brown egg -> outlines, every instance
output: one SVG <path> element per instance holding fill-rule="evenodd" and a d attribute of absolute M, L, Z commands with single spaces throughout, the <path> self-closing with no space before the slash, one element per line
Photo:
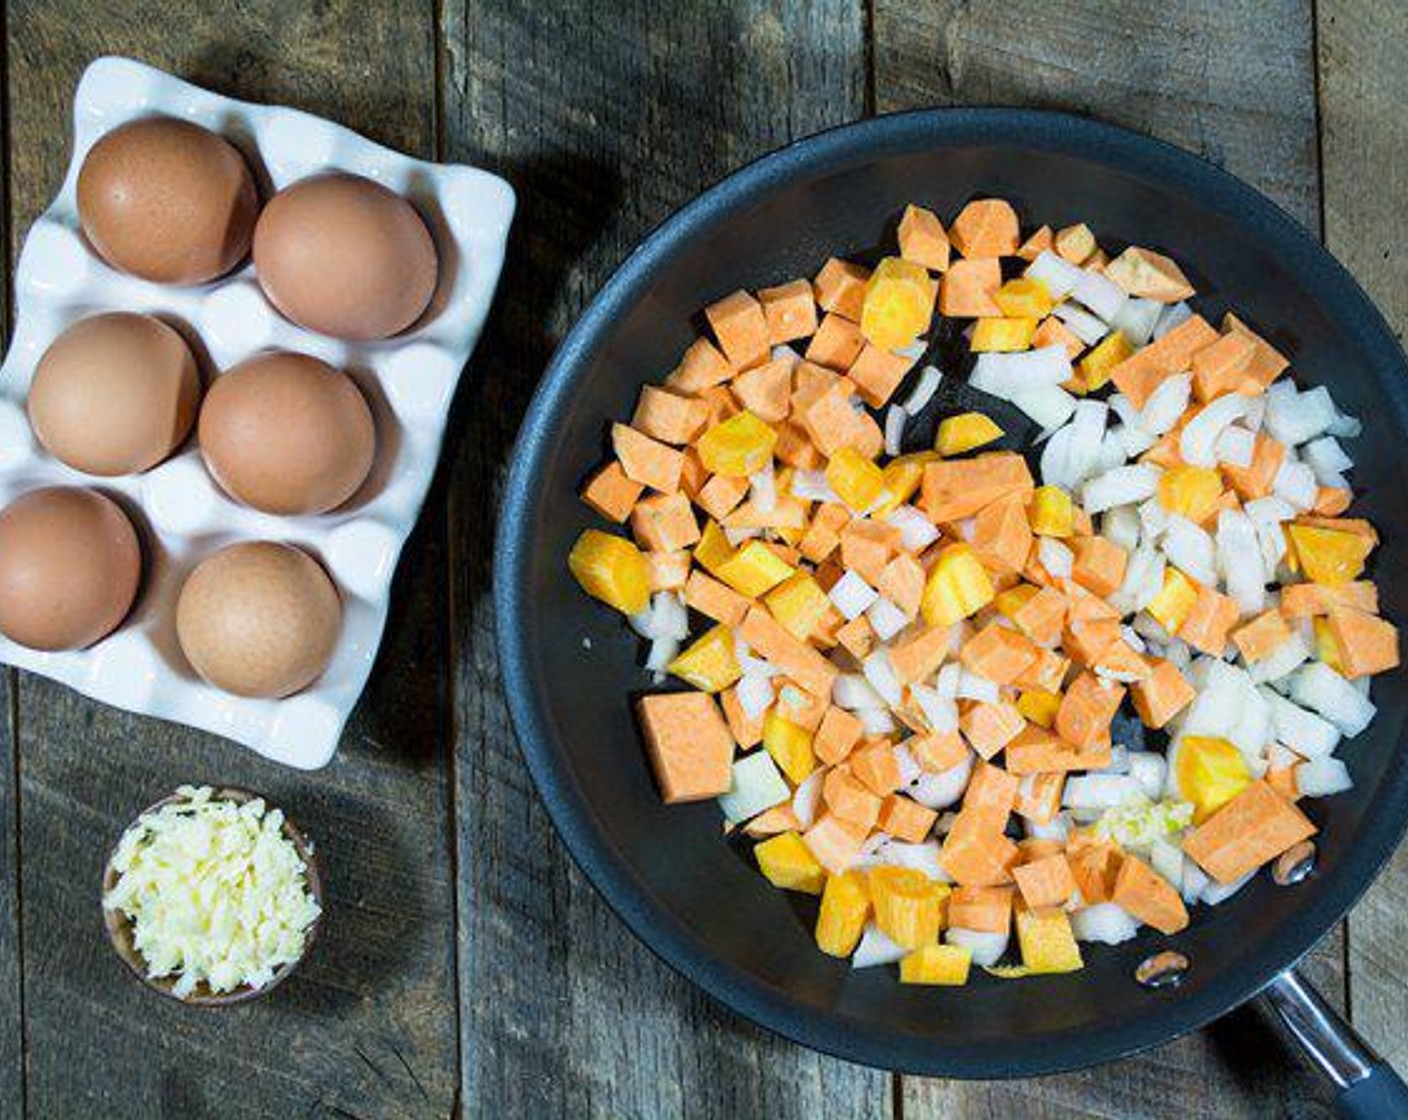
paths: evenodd
<path fill-rule="evenodd" d="M 352 378 L 317 358 L 292 353 L 271 353 L 246 360 L 215 379 L 201 408 L 198 431 L 201 450 L 210 473 L 232 497 L 262 511 L 278 514 L 318 514 L 334 509 L 351 497 L 368 475 L 375 455 L 375 427 L 370 409 Z"/>
<path fill-rule="evenodd" d="M 346 174 L 330 174 L 298 181 L 274 196 L 264 208 L 255 230 L 253 252 L 256 275 L 267 297 L 281 313 L 297 324 L 321 333 L 350 340 L 369 340 L 393 336 L 415 323 L 428 306 L 436 285 L 438 268 L 435 246 L 421 217 L 406 199 L 370 179 Z"/>
<path fill-rule="evenodd" d="M 321 676 L 332 656 L 341 625 L 341 605 L 338 592 L 321 566 L 306 553 L 289 545 L 264 541 L 231 545 L 203 560 L 185 581 L 177 606 L 177 633 L 183 651 L 197 672 L 209 683 L 225 691 L 248 697 L 284 697 L 300 690 Z"/>
<path fill-rule="evenodd" d="M 95 250 L 113 267 L 157 283 L 192 284 L 208 282 L 230 271 L 248 252 L 259 203 L 253 176 L 241 153 L 223 137 L 190 122 L 154 116 L 121 125 L 98 139 L 85 158 L 77 182 L 77 203 L 82 228 Z"/>
<path fill-rule="evenodd" d="M 95 491 L 80 488 L 52 487 L 27 492 L 0 512 L 0 632 L 21 645 L 46 651 L 85 648 L 114 630 L 127 614 L 137 594 L 141 571 L 141 550 L 132 523 L 116 503 Z"/>
<path fill-rule="evenodd" d="M 201 387 L 196 361 L 180 333 L 154 317 L 128 313 L 106 313 L 83 319 L 69 327 L 52 343 L 37 365 L 26 403 L 36 437 L 54 456 L 77 470 L 100 476 L 114 476 L 145 471 L 168 457 L 186 438 L 195 420 Z"/>

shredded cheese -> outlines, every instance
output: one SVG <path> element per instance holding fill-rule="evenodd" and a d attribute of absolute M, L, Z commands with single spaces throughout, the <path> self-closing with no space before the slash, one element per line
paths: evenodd
<path fill-rule="evenodd" d="M 268 985 L 278 968 L 303 956 L 307 932 L 321 912 L 309 889 L 306 864 L 283 830 L 283 814 L 258 799 L 243 803 L 217 799 L 211 787 L 181 787 L 181 799 L 143 816 L 123 835 L 112 861 L 118 878 L 104 899 L 104 908 L 121 912 L 132 923 L 133 941 L 153 978 L 176 976 L 172 994 L 184 999 L 203 981 L 215 992 Z"/>

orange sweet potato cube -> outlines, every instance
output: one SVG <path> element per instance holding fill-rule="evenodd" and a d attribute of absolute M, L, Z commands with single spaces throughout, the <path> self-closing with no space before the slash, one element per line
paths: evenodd
<path fill-rule="evenodd" d="M 1020 733 L 1025 725 L 1025 719 L 1012 704 L 1006 702 L 992 703 L 978 701 L 970 702 L 960 717 L 960 728 L 969 745 L 985 760 L 990 760 Z"/>
<path fill-rule="evenodd" d="M 711 472 L 705 467 L 696 447 L 691 445 L 683 448 L 680 487 L 692 500 L 696 500 L 700 491 L 712 476 Z"/>
<path fill-rule="evenodd" d="M 1030 262 L 1035 260 L 1042 251 L 1050 251 L 1054 249 L 1054 236 L 1050 225 L 1044 225 L 1039 228 L 1019 246 L 1016 255 L 1021 258 Z"/>
<path fill-rule="evenodd" d="M 1240 613 L 1235 601 L 1209 587 L 1200 586 L 1196 600 L 1178 631 L 1178 636 L 1195 649 L 1213 656 L 1221 656 L 1227 644 L 1229 632 L 1238 620 Z"/>
<path fill-rule="evenodd" d="M 1104 681 L 1089 671 L 1084 671 L 1078 675 L 1066 691 L 1057 714 L 1056 731 L 1066 741 L 1078 747 L 1086 746 L 1107 735 L 1112 719 L 1126 693 L 1125 688 L 1112 682 Z"/>
<path fill-rule="evenodd" d="M 941 278 L 938 299 L 939 310 L 944 316 L 968 318 L 999 317 L 1002 313 L 994 297 L 1002 282 L 1000 264 L 996 258 L 954 260 Z"/>
<path fill-rule="evenodd" d="M 770 343 L 776 345 L 810 336 L 817 328 L 817 311 L 811 282 L 800 278 L 782 285 L 761 289 L 758 295 L 768 327 Z"/>
<path fill-rule="evenodd" d="M 1022 778 L 1014 811 L 1024 819 L 1040 824 L 1047 824 L 1058 814 L 1066 777 L 1065 773 L 1057 771 L 1028 774 Z"/>
<path fill-rule="evenodd" d="M 788 418 L 791 410 L 791 397 L 794 360 L 782 357 L 764 363 L 742 373 L 732 381 L 730 388 L 741 405 L 767 423 L 776 425 Z"/>
<path fill-rule="evenodd" d="M 833 257 L 827 260 L 813 282 L 817 302 L 824 311 L 834 313 L 857 324 L 861 317 L 866 285 L 870 277 L 870 270 L 860 265 Z"/>
<path fill-rule="evenodd" d="M 1004 933 L 1009 931 L 1012 911 L 1013 892 L 1010 886 L 959 886 L 951 892 L 948 902 L 948 926 L 979 932 Z"/>
<path fill-rule="evenodd" d="M 816 447 L 803 426 L 790 420 L 781 423 L 777 428 L 778 438 L 774 448 L 774 456 L 780 464 L 797 469 L 808 470 L 817 470 L 825 468 L 826 458 Z"/>
<path fill-rule="evenodd" d="M 1183 851 L 1219 883 L 1230 882 L 1279 855 L 1294 844 L 1314 834 L 1317 830 L 1307 817 L 1282 797 L 1263 779 L 1251 783 L 1188 834 L 1183 841 Z"/>
<path fill-rule="evenodd" d="M 734 739 L 713 698 L 701 691 L 649 694 L 636 701 L 637 713 L 663 800 L 667 803 L 695 801 L 719 796 L 731 788 Z"/>
<path fill-rule="evenodd" d="M 839 765 L 827 771 L 823 780 L 822 798 L 829 812 L 839 818 L 868 832 L 876 823 L 881 809 L 881 798 L 860 782 L 851 772 L 849 766 Z"/>
<path fill-rule="evenodd" d="M 756 654 L 770 661 L 815 697 L 829 698 L 837 671 L 834 666 L 809 645 L 797 639 L 774 619 L 763 607 L 751 607 L 738 629 L 738 634 Z"/>
<path fill-rule="evenodd" d="M 1031 908 L 1046 907 L 1064 907 L 1077 889 L 1074 876 L 1064 853 L 1058 853 L 1021 864 L 1013 868 L 1013 875 L 1026 905 Z"/>
<path fill-rule="evenodd" d="M 1179 892 L 1165 879 L 1137 857 L 1126 854 L 1121 863 L 1112 892 L 1112 901 L 1121 906 L 1135 918 L 1167 935 L 1173 934 L 1189 925 L 1188 913 Z"/>
<path fill-rule="evenodd" d="M 829 698 L 816 696 L 783 676 L 774 679 L 776 695 L 775 708 L 778 715 L 814 734 L 819 727 L 829 706 Z"/>
<path fill-rule="evenodd" d="M 853 408 L 850 402 L 855 392 L 855 385 L 847 378 L 841 378 L 823 392 L 805 404 L 797 418 L 818 450 L 828 459 L 843 447 L 851 447 L 866 458 L 874 459 L 882 452 L 884 444 L 883 433 L 872 417 Z"/>
<path fill-rule="evenodd" d="M 1020 779 L 1006 770 L 986 761 L 980 761 L 976 765 L 962 802 L 962 811 L 1000 831 L 1005 826 L 1014 806 L 1020 785 Z"/>
<path fill-rule="evenodd" d="M 1224 479 L 1242 500 L 1252 500 L 1270 493 L 1276 476 L 1285 458 L 1285 446 L 1265 433 L 1258 433 L 1254 442 L 1252 463 L 1247 467 L 1238 467 L 1222 463 L 1221 468 Z"/>
<path fill-rule="evenodd" d="M 840 532 L 841 559 L 844 567 L 853 570 L 871 586 L 877 585 L 891 559 L 899 552 L 902 538 L 900 531 L 887 523 L 864 519 L 851 520 Z"/>
<path fill-rule="evenodd" d="M 928 837 L 937 819 L 938 813 L 899 793 L 891 793 L 884 798 L 877 822 L 878 829 L 901 841 L 908 843 L 920 843 Z"/>
<path fill-rule="evenodd" d="M 876 585 L 877 590 L 911 619 L 918 613 L 922 598 L 926 574 L 921 564 L 909 553 L 901 552 L 888 561 Z"/>
<path fill-rule="evenodd" d="M 866 343 L 846 374 L 856 386 L 860 397 L 873 407 L 880 408 L 886 404 L 915 363 L 915 359 L 874 346 Z"/>
<path fill-rule="evenodd" d="M 939 668 L 950 647 L 952 631 L 949 626 L 930 626 L 894 641 L 889 650 L 891 666 L 901 681 L 907 685 L 925 680 Z"/>
<path fill-rule="evenodd" d="M 768 360 L 770 352 L 769 329 L 761 304 L 749 293 L 738 290 L 705 308 L 705 315 L 724 354 L 735 370 L 744 370 Z"/>
<path fill-rule="evenodd" d="M 854 864 L 866 839 L 866 832 L 830 812 L 821 814 L 812 826 L 801 837 L 813 856 L 830 875 L 841 875 Z"/>
<path fill-rule="evenodd" d="M 627 477 L 619 461 L 613 460 L 596 472 L 588 482 L 582 493 L 582 499 L 603 516 L 616 523 L 623 523 L 630 514 L 644 488 L 642 484 Z"/>
<path fill-rule="evenodd" d="M 905 741 L 904 746 L 922 769 L 931 773 L 940 773 L 950 770 L 971 756 L 971 752 L 957 729 L 948 731 L 917 734 Z"/>
<path fill-rule="evenodd" d="M 858 324 L 835 313 L 827 313 L 822 319 L 805 352 L 805 357 L 808 362 L 835 370 L 847 370 L 859 355 L 864 343 Z"/>
<path fill-rule="evenodd" d="M 1088 536 L 1075 541 L 1073 550 L 1075 555 L 1071 578 L 1100 598 L 1107 598 L 1118 590 L 1124 578 L 1128 557 L 1127 551 L 1103 536 Z"/>
<path fill-rule="evenodd" d="M 689 443 L 704 431 L 709 415 L 708 405 L 698 398 L 680 395 L 667 389 L 647 385 L 642 388 L 631 424 L 633 428 L 661 442 L 677 445 Z"/>
<path fill-rule="evenodd" d="M 697 504 L 716 520 L 722 520 L 742 501 L 749 491 L 748 477 L 738 476 L 713 475 L 702 486 L 695 497 Z"/>
<path fill-rule="evenodd" d="M 959 657 L 962 664 L 972 672 L 1001 685 L 1011 684 L 1037 659 L 1038 651 L 1030 639 L 995 619 L 980 629 L 960 650 Z"/>
<path fill-rule="evenodd" d="M 901 783 L 901 776 L 893 745 L 889 739 L 876 739 L 853 749 L 849 757 L 849 764 L 853 773 L 870 791 L 882 797 L 896 790 Z"/>
<path fill-rule="evenodd" d="M 969 542 L 983 564 L 993 573 L 1017 575 L 1024 569 L 1032 548 L 1033 536 L 1024 503 L 1024 493 L 1019 491 L 997 500 L 979 510 L 975 517 L 972 535 Z"/>
<path fill-rule="evenodd" d="M 1276 609 L 1270 609 L 1235 629 L 1230 637 L 1248 664 L 1261 660 L 1292 637 L 1291 632 L 1281 612 Z"/>
<path fill-rule="evenodd" d="M 1198 402 L 1205 403 L 1228 392 L 1241 392 L 1247 395 L 1255 395 L 1265 388 L 1257 380 L 1246 373 L 1255 352 L 1255 344 L 1249 337 L 1230 331 L 1193 354 L 1191 360 L 1194 396 Z"/>
<path fill-rule="evenodd" d="M 639 500 L 631 516 L 631 530 L 641 547 L 648 550 L 678 550 L 688 548 L 700 539 L 700 530 L 689 499 L 682 491 L 666 495 L 655 495 Z"/>
<path fill-rule="evenodd" d="M 827 708 L 814 736 L 812 748 L 819 761 L 828 766 L 834 766 L 845 760 L 860 740 L 864 732 L 864 726 L 861 720 L 850 712 L 833 705 Z"/>
<path fill-rule="evenodd" d="M 1068 844 L 1066 853 L 1068 862 L 1085 905 L 1094 905 L 1111 901 L 1123 857 L 1117 846 L 1112 843 L 1093 839 L 1084 841 L 1072 841 Z"/>
<path fill-rule="evenodd" d="M 766 810 L 745 823 L 742 828 L 743 833 L 750 838 L 764 838 L 787 832 L 800 832 L 802 828 L 801 824 L 790 804 L 784 803 Z"/>
<path fill-rule="evenodd" d="M 1152 393 L 1165 378 L 1189 369 L 1193 354 L 1218 340 L 1217 332 L 1200 316 L 1195 314 L 1116 365 L 1110 372 L 1111 380 L 1136 408 L 1142 408 Z"/>
<path fill-rule="evenodd" d="M 1142 722 L 1150 728 L 1161 728 L 1196 697 L 1196 691 L 1173 662 L 1164 659 L 1149 658 L 1151 672 L 1146 678 L 1131 684 L 1131 693 L 1134 706 Z"/>
<path fill-rule="evenodd" d="M 942 272 L 948 267 L 950 256 L 950 243 L 941 222 L 935 213 L 930 210 L 910 204 L 906 207 L 898 226 L 898 241 L 901 257 L 935 272 Z"/>
<path fill-rule="evenodd" d="M 1281 613 L 1288 619 L 1305 618 L 1328 614 L 1331 607 L 1337 605 L 1376 614 L 1379 609 L 1377 587 L 1370 581 L 1354 581 L 1337 585 L 1328 585 L 1309 582 L 1287 585 L 1282 588 L 1280 606 Z"/>
<path fill-rule="evenodd" d="M 1067 598 L 1059 589 L 1052 587 L 1042 587 L 1012 614 L 1012 622 L 1038 646 L 1050 648 L 1058 644 L 1064 627 L 1068 607 Z"/>
<path fill-rule="evenodd" d="M 723 354 L 706 338 L 697 338 L 686 350 L 680 362 L 665 381 L 666 386 L 679 393 L 696 394 L 709 387 L 721 385 L 732 377 L 735 371 Z"/>
<path fill-rule="evenodd" d="M 971 813 L 965 806 L 958 814 L 940 849 L 940 864 L 955 882 L 965 887 L 1002 885 L 1012 881 L 1011 868 L 1016 864 L 1019 854 L 1017 848 L 986 815 Z"/>
<path fill-rule="evenodd" d="M 740 748 L 746 750 L 750 749 L 762 741 L 766 713 L 761 713 L 755 717 L 750 717 L 738 699 L 736 685 L 721 693 L 719 697 L 730 732 Z"/>
<path fill-rule="evenodd" d="M 614 423 L 611 430 L 613 448 L 626 476 L 630 479 L 661 493 L 670 494 L 680 489 L 680 480 L 683 467 L 683 454 L 677 449 L 660 442 L 624 424 Z"/>
<path fill-rule="evenodd" d="M 964 206 L 952 222 L 949 232 L 949 242 L 966 258 L 993 258 L 1016 255 L 1020 241 L 1017 215 L 1011 204 L 1003 199 L 975 199 Z"/>
<path fill-rule="evenodd" d="M 862 660 L 872 652 L 877 641 L 877 637 L 868 618 L 863 614 L 843 624 L 837 631 L 837 643 L 850 653 L 858 660 Z"/>
<path fill-rule="evenodd" d="M 1013 683 L 1020 690 L 1036 689 L 1054 693 L 1060 691 L 1071 663 L 1069 659 L 1051 649 L 1040 649 L 1036 662 Z"/>
<path fill-rule="evenodd" d="M 1397 630 L 1394 625 L 1371 614 L 1343 606 L 1333 606 L 1329 612 L 1329 630 L 1335 642 L 1343 672 L 1350 679 L 1385 672 L 1398 666 L 1400 662 Z"/>
<path fill-rule="evenodd" d="M 714 620 L 732 628 L 740 625 L 751 604 L 750 600 L 732 588 L 699 570 L 690 573 L 685 585 L 685 598 L 687 605 Z"/>
<path fill-rule="evenodd" d="M 953 522 L 973 515 L 986 506 L 1012 494 L 1029 495 L 1034 491 L 1034 483 L 1025 459 L 1015 452 L 999 451 L 967 459 L 945 460 L 927 463 L 924 468 L 921 504 L 927 516 L 936 523 Z"/>
<path fill-rule="evenodd" d="M 1069 359 L 1074 362 L 1085 349 L 1085 343 L 1058 318 L 1051 316 L 1041 321 L 1032 338 L 1031 346 L 1035 349 L 1059 344 L 1065 349 Z"/>
<path fill-rule="evenodd" d="M 1251 340 L 1255 347 L 1251 361 L 1244 372 L 1255 379 L 1264 387 L 1269 386 L 1289 365 L 1289 359 L 1252 330 L 1233 313 L 1227 311 L 1221 324 L 1224 331 L 1237 333 Z"/>
<path fill-rule="evenodd" d="M 649 572 L 651 592 L 665 590 L 675 591 L 684 589 L 690 572 L 692 557 L 690 550 L 682 549 L 671 551 L 652 550 L 645 553 Z"/>

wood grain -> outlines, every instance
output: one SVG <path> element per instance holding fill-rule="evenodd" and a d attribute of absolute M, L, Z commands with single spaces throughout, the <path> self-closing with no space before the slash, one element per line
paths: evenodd
<path fill-rule="evenodd" d="M 443 1117 L 451 1113 L 457 1086 L 453 862 L 449 844 L 448 727 L 444 610 L 443 518 L 430 517 L 406 552 L 381 661 L 334 764 L 314 776 L 283 769 L 222 740 L 104 708 L 47 682 L 23 676 L 19 691 L 23 901 L 29 1108 L 33 1116 L 254 1117 L 284 1116 Z M 429 4 L 412 7 L 390 0 L 290 5 L 271 1 L 173 9 L 165 3 L 12 5 L 8 18 L 9 100 L 12 116 L 10 253 L 58 186 L 67 158 L 71 94 L 80 71 L 100 52 L 122 51 L 237 96 L 287 103 L 336 117 L 390 145 L 428 155 L 434 144 L 434 65 Z M 237 1010 L 198 1013 L 161 999 L 130 980 L 102 938 L 97 889 L 106 851 L 135 812 L 182 781 L 241 783 L 264 791 L 293 814 L 320 846 L 328 863 L 331 902 L 325 938 L 300 974 L 268 999 Z"/>
<path fill-rule="evenodd" d="M 22 1116 L 24 1108 L 23 997 L 21 947 L 19 916 L 19 834 L 16 731 L 14 717 L 15 671 L 0 669 L 0 1116 Z"/>
<path fill-rule="evenodd" d="M 860 115 L 864 105 L 864 53 L 859 5 L 845 0 L 790 6 L 742 1 L 701 19 L 694 4 L 637 2 L 624 4 L 500 5 L 448 3 L 443 21 L 446 155 L 480 161 L 510 178 L 520 193 L 518 229 L 493 320 L 470 371 L 455 462 L 451 569 L 455 576 L 455 637 L 464 1108 L 467 1115 L 675 1117 L 889 1116 L 890 1078 L 822 1057 L 752 1028 L 710 1002 L 637 943 L 570 863 L 546 819 L 517 750 L 501 696 L 489 587 L 493 540 L 487 509 L 498 500 L 504 457 L 534 385 L 556 342 L 608 271 L 652 225 L 724 173 L 793 137 Z"/>
<path fill-rule="evenodd" d="M 876 0 L 873 31 L 876 105 L 882 111 L 927 105 L 990 104 L 1056 108 L 1094 116 L 1159 136 L 1225 166 L 1269 195 L 1312 230 L 1319 229 L 1318 161 L 1310 3 L 1288 0 L 1258 5 L 1230 5 L 1200 0 L 1154 5 L 1094 0 L 1023 0 L 998 6 L 942 1 Z M 1076 1074 L 1019 1083 L 980 1085 L 907 1078 L 904 1082 L 904 1117 L 1236 1116 L 1313 1115 L 1322 1107 L 1319 1087 L 1250 1010 L 1241 1010 L 1210 1029 L 1131 1061 Z M 1309 973 L 1332 1000 L 1344 1002 L 1343 945 L 1337 933 L 1311 958 Z"/>
<path fill-rule="evenodd" d="M 1408 323 L 1408 256 L 1402 242 L 1402 200 L 1408 188 L 1408 126 L 1402 107 L 1408 95 L 1408 16 L 1401 8 L 1372 6 L 1341 0 L 1320 0 L 1317 15 L 1325 241 L 1374 299 L 1402 343 Z M 1350 1009 L 1357 1027 L 1404 1073 L 1408 1075 L 1408 977 L 1403 950 L 1408 941 L 1408 911 L 1402 902 L 1408 891 L 1408 847 L 1402 847 L 1349 918 Z"/>

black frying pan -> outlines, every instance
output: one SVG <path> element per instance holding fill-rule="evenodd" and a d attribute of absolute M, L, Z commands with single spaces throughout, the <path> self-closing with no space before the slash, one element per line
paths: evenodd
<path fill-rule="evenodd" d="M 975 193 L 1011 198 L 1026 223 L 1089 221 L 1105 245 L 1137 242 L 1171 251 L 1188 269 L 1209 320 L 1230 305 L 1290 355 L 1299 381 L 1330 386 L 1338 405 L 1364 419 L 1364 435 L 1352 444 L 1361 509 L 1382 531 L 1376 571 L 1387 617 L 1408 618 L 1408 501 L 1408 380 L 1404 357 L 1384 321 L 1351 277 L 1296 222 L 1237 179 L 1175 148 L 1110 126 L 1059 114 L 1000 110 L 954 110 L 892 115 L 819 135 L 766 157 L 720 183 L 655 231 L 607 283 L 558 350 L 527 415 L 514 457 L 499 528 L 495 592 L 504 677 L 522 748 L 552 817 L 576 860 L 632 929 L 666 961 L 738 1012 L 801 1043 L 869 1065 L 930 1075 L 987 1078 L 1030 1076 L 1110 1060 L 1171 1039 L 1214 1019 L 1271 985 L 1273 1000 L 1344 1088 L 1346 1105 L 1359 1116 L 1408 1114 L 1402 1082 L 1341 1033 L 1287 971 L 1343 917 L 1396 846 L 1408 818 L 1408 770 L 1399 757 L 1408 715 L 1408 675 L 1400 671 L 1375 679 L 1379 716 L 1368 731 L 1341 748 L 1356 782 L 1355 790 L 1306 807 L 1321 829 L 1319 870 L 1296 888 L 1275 887 L 1264 875 L 1217 909 L 1195 908 L 1193 925 L 1173 941 L 1193 962 L 1177 990 L 1148 991 L 1131 979 L 1137 963 L 1169 941 L 1150 930 L 1118 947 L 1090 946 L 1084 972 L 1008 983 L 982 976 L 963 989 L 901 987 L 890 969 L 853 970 L 817 952 L 812 941 L 813 903 L 771 888 L 739 850 L 722 840 L 715 805 L 663 806 L 654 787 L 632 715 L 631 699 L 650 686 L 622 619 L 578 591 L 564 562 L 574 538 L 595 519 L 576 496 L 583 478 L 606 457 L 606 421 L 630 415 L 640 385 L 661 380 L 696 330 L 698 309 L 729 291 L 811 275 L 828 254 L 865 257 L 889 240 L 902 205 L 912 200 L 949 215 Z"/>

